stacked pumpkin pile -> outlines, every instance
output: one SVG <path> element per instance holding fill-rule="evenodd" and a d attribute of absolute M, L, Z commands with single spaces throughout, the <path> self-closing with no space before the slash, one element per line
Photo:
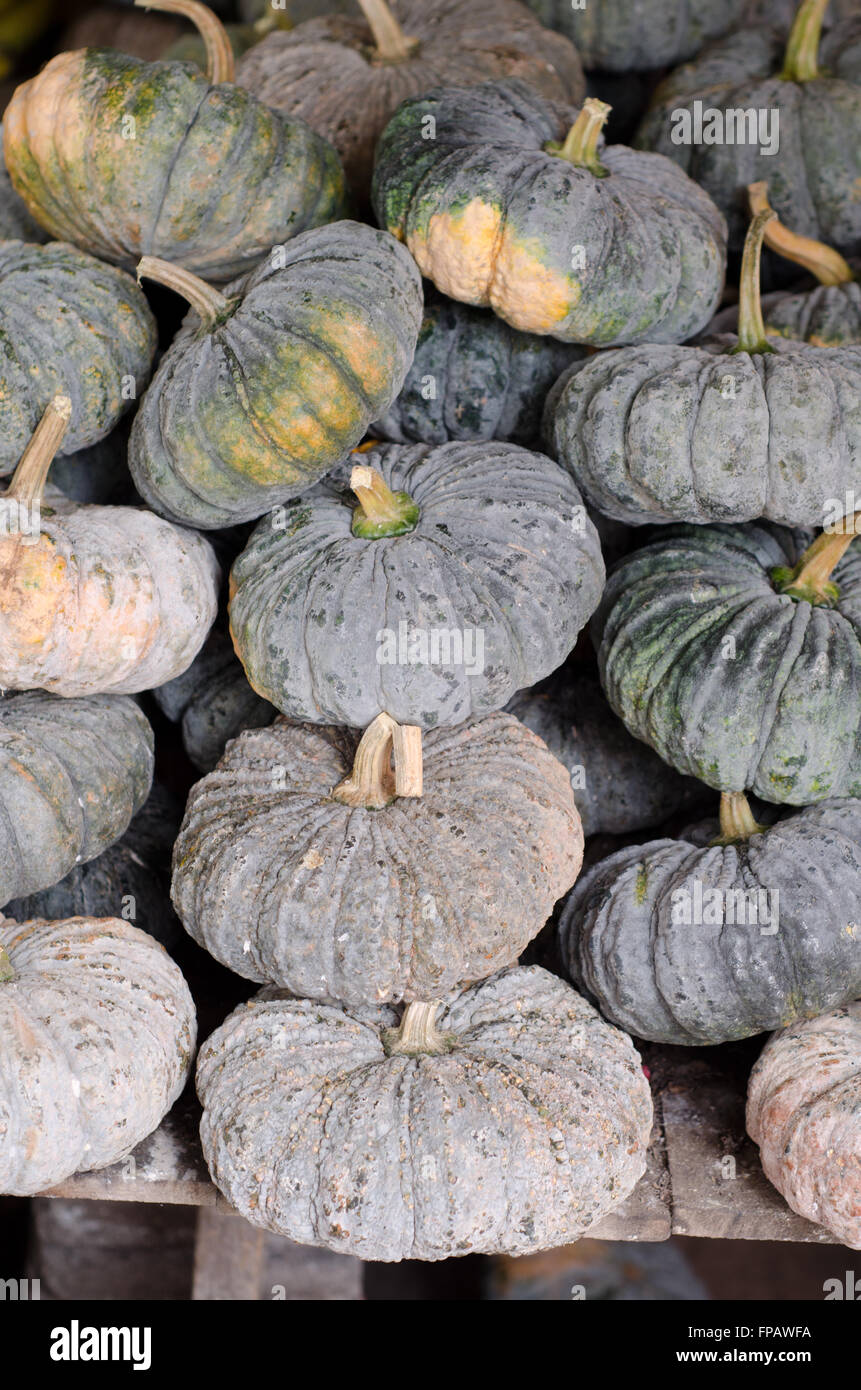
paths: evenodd
<path fill-rule="evenodd" d="M 0 462 L 11 475 L 0 542 L 0 668 L 2 745 L 0 1031 L 10 1059 L 0 1094 L 0 1191 L 35 1192 L 76 1170 L 115 1162 L 157 1124 L 184 1084 L 195 1042 L 192 998 L 164 947 L 116 912 L 159 847 L 139 816 L 152 780 L 152 733 L 136 697 L 152 691 L 200 771 L 173 848 L 172 900 L 187 932 L 230 970 L 264 987 L 203 1045 L 197 1071 L 204 1151 L 216 1184 L 248 1219 L 290 1237 L 377 1260 L 538 1249 L 576 1239 L 629 1193 L 643 1171 L 653 1113 L 631 1038 L 704 1045 L 788 1026 L 766 1049 L 752 1081 L 750 1124 L 769 1174 L 798 1208 L 861 1245 L 861 1040 L 853 1002 L 861 993 L 861 673 L 853 516 L 812 537 L 861 476 L 861 331 L 852 257 L 861 254 L 861 77 L 857 22 L 836 17 L 820 47 L 827 0 L 801 0 L 789 31 L 733 31 L 660 87 L 633 149 L 604 140 L 610 106 L 586 92 L 574 38 L 606 93 L 613 76 L 686 59 L 740 20 L 744 0 L 656 9 L 639 37 L 623 0 L 583 9 L 514 0 L 360 0 L 360 12 L 255 27 L 237 72 L 229 33 L 197 0 L 157 0 L 199 27 L 201 65 L 93 49 L 61 53 L 16 91 L 3 120 L 8 177 L 0 267 L 5 349 Z M 766 89 L 785 126 L 774 158 L 721 144 L 718 158 L 666 140 L 671 110 L 712 89 L 716 70 L 740 107 Z M 180 295 L 190 310 L 150 380 L 157 330 L 140 282 Z M 518 959 L 567 893 L 558 924 L 570 984 Z M 720 822 L 641 845 L 639 833 L 706 801 L 720 792 Z M 762 256 L 775 283 L 787 257 L 817 274 L 823 288 L 761 297 Z M 733 926 L 728 907 L 761 893 L 781 901 L 780 916 Z M 579 879 L 585 831 L 629 839 Z M 738 304 L 711 323 L 724 292 L 728 250 L 741 252 Z M 601 690 L 572 649 L 593 614 Z M 169 942 L 171 917 L 148 872 L 147 925 Z M 837 1046 L 840 1078 L 823 1081 L 816 1059 Z M 664 524 L 650 544 L 632 551 L 632 527 Z M 220 604 L 220 562 L 231 564 L 227 627 Z M 785 1138 L 813 1094 L 815 1118 Z M 709 899 L 702 922 L 675 909 Z M 601 549 L 621 556 L 606 586 Z"/>

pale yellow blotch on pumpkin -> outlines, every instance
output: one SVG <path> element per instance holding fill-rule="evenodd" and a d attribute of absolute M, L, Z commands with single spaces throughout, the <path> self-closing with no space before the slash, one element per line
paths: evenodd
<path fill-rule="evenodd" d="M 496 252 L 501 230 L 501 214 L 499 210 L 476 198 L 456 213 L 437 213 L 430 217 L 426 236 L 415 232 L 407 234 L 407 246 L 423 273 L 444 293 L 463 302 L 479 305 L 489 304 L 489 287 L 493 275 Z"/>
<path fill-rule="evenodd" d="M 560 274 L 543 264 L 534 247 L 517 237 L 507 228 L 503 233 L 497 254 L 495 271 L 490 290 L 490 302 L 493 308 L 521 331 L 537 333 L 550 333 L 564 321 L 580 299 L 582 287 L 575 278 Z"/>

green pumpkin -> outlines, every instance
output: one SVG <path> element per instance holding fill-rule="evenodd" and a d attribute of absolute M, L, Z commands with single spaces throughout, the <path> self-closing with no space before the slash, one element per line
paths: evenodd
<path fill-rule="evenodd" d="M 861 995 L 861 801 L 837 798 L 800 811 L 767 828 L 755 825 L 744 795 L 723 797 L 720 838 L 703 848 L 684 840 L 663 839 L 620 850 L 587 872 L 574 887 L 561 912 L 559 926 L 561 951 L 572 979 L 611 1021 L 641 1038 L 670 1044 L 707 1045 L 745 1037 L 823 1013 Z"/>
<path fill-rule="evenodd" d="M 825 533 L 800 556 L 794 534 L 753 527 L 671 527 L 655 542 L 621 561 L 608 581 L 595 626 L 602 684 L 609 702 L 633 734 L 648 743 L 671 765 L 722 791 L 751 790 L 766 801 L 803 805 L 830 797 L 861 796 L 861 548 L 851 543 L 853 533 Z"/>
<path fill-rule="evenodd" d="M 541 22 L 563 33 L 574 42 L 586 68 L 625 73 L 668 66 L 692 57 L 711 39 L 726 33 L 742 18 L 746 0 L 627 0 L 590 0 L 578 7 L 569 0 L 525 0 Z"/>
<path fill-rule="evenodd" d="M 180 724 L 183 745 L 190 760 L 204 774 L 213 770 L 224 752 L 226 744 L 244 730 L 265 727 L 275 719 L 277 712 L 273 705 L 259 697 L 249 684 L 228 636 L 214 628 L 196 659 L 182 675 L 155 689 L 152 693 L 163 714 L 173 722 Z"/>
<path fill-rule="evenodd" d="M 766 334 L 759 297 L 759 261 L 763 234 L 775 213 L 765 209 L 751 224 L 743 262 L 737 334 L 706 340 L 698 346 L 648 345 L 617 349 L 573 365 L 548 395 L 545 424 L 549 451 L 567 467 L 591 504 L 612 518 L 635 525 L 660 521 L 733 522 L 764 518 L 792 527 L 821 525 L 830 500 L 861 489 L 861 352 L 856 348 L 822 348 Z"/>
<path fill-rule="evenodd" d="M 551 105 L 522 82 L 507 80 L 465 89 L 447 89 L 401 104 L 378 143 L 372 196 L 378 221 L 405 242 L 425 276 L 450 298 L 490 308 L 516 329 L 599 346 L 639 342 L 680 342 L 704 327 L 720 300 L 725 268 L 725 224 L 710 199 L 669 161 L 619 147 L 600 147 L 600 132 L 610 108 L 590 97 L 578 116 Z"/>
<path fill-rule="evenodd" d="M 179 268 L 145 258 L 139 272 L 183 293 L 194 309 L 164 357 L 135 418 L 129 445 L 129 465 L 136 487 L 147 503 L 167 518 L 210 530 L 256 517 L 311 485 L 360 441 L 373 417 L 387 408 L 399 390 L 412 359 L 422 313 L 421 284 L 413 261 L 391 236 L 362 224 L 347 221 L 312 230 L 275 251 L 247 278 L 220 293 Z"/>

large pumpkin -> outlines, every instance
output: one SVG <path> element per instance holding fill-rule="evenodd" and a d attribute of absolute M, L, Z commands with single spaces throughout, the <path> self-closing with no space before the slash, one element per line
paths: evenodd
<path fill-rule="evenodd" d="M 183 745 L 190 760 L 198 770 L 205 773 L 213 770 L 221 757 L 228 741 L 247 729 L 268 726 L 278 714 L 272 705 L 257 695 L 248 682 L 228 635 L 214 628 L 195 660 L 185 672 L 152 692 L 162 712 L 172 721 L 180 724 Z"/>
<path fill-rule="evenodd" d="M 273 252 L 246 280 L 220 293 L 179 268 L 145 258 L 138 272 L 176 289 L 190 301 L 193 311 L 163 359 L 134 420 L 128 462 L 137 488 L 150 505 L 170 518 L 210 529 L 253 518 L 308 487 L 358 444 L 373 417 L 387 409 L 400 388 L 413 356 L 422 313 L 421 279 L 407 252 L 385 233 L 349 220 L 311 231 Z"/>
<path fill-rule="evenodd" d="M 246 732 L 233 741 L 214 772 L 193 787 L 174 853 L 173 899 L 186 928 L 215 958 L 245 978 L 282 985 L 298 995 L 360 1004 L 434 997 L 512 963 L 544 924 L 553 906 L 576 878 L 582 858 L 583 836 L 566 772 L 536 737 L 509 715 L 495 714 L 452 730 L 434 731 L 412 746 L 388 715 L 379 715 L 359 741 L 343 730 L 291 725 L 281 718 L 271 728 Z"/>
<path fill-rule="evenodd" d="M 578 105 L 586 91 L 577 50 L 563 37 L 546 29 L 516 0 L 370 0 L 357 0 L 358 18 L 329 13 L 309 20 L 290 32 L 274 32 L 253 48 L 238 66 L 237 81 L 270 106 L 303 119 L 337 148 L 350 184 L 358 198 L 368 198 L 375 147 L 384 126 L 403 99 L 418 96 L 439 85 L 466 87 L 494 78 L 519 77 L 551 99 Z"/>
<path fill-rule="evenodd" d="M 662 839 L 616 852 L 587 872 L 574 888 L 560 915 L 560 945 L 570 976 L 613 1022 L 643 1039 L 682 1045 L 714 1044 L 785 1026 L 858 997 L 861 987 L 861 800 L 833 800 L 802 810 L 767 828 L 756 825 L 743 794 L 723 795 L 721 810 L 721 839 L 702 849 L 686 840 Z"/>
<path fill-rule="evenodd" d="M 477 1252 L 522 1253 L 574 1241 L 628 1194 L 643 1172 L 652 1116 L 649 1089 L 630 1039 L 602 1022 L 591 1007 L 564 983 L 537 967 L 510 970 L 435 1003 L 414 1002 L 399 1019 L 392 1007 L 354 1009 L 292 998 L 270 988 L 236 1010 L 201 1050 L 196 1082 L 204 1110 L 200 1132 L 213 1179 L 232 1205 L 248 1220 L 296 1240 L 374 1260 L 437 1259 Z"/>
<path fill-rule="evenodd" d="M 543 23 L 565 34 L 575 43 L 586 68 L 625 73 L 664 67 L 691 58 L 711 39 L 726 33 L 742 18 L 746 0 L 683 0 L 670 4 L 663 0 L 590 0 L 581 5 L 566 0 L 525 0 Z"/>
<path fill-rule="evenodd" d="M 680 342 L 702 328 L 715 310 L 723 285 L 726 245 L 724 220 L 707 195 L 666 159 L 644 156 L 622 146 L 599 148 L 600 131 L 610 108 L 589 98 L 576 120 L 515 79 L 465 89 L 445 89 L 403 103 L 384 131 L 377 148 L 373 197 L 378 220 L 407 244 L 422 272 L 443 292 L 466 303 L 489 306 L 516 329 L 599 346 L 639 342 Z"/>
<path fill-rule="evenodd" d="M 193 1058 L 196 1031 L 195 1008 L 184 978 L 161 946 L 145 933 L 121 920 L 78 918 L 58 922 L 34 921 L 20 923 L 0 917 L 0 1040 L 4 1064 L 0 1084 L 0 1192 L 27 1196 L 56 1184 L 77 1171 L 102 1168 L 120 1160 L 156 1128 L 182 1090 Z"/>
<path fill-rule="evenodd" d="M 18 87 L 3 116 L 5 158 L 11 181 L 35 218 L 55 236 L 131 269 L 144 254 L 162 258 L 214 280 L 226 281 L 249 270 L 275 245 L 343 213 L 344 176 L 333 148 L 301 121 L 281 115 L 233 84 L 233 55 L 221 25 L 205 7 L 192 0 L 171 0 L 170 9 L 195 19 L 207 37 L 211 60 L 207 77 L 190 64 L 142 61 L 109 49 L 83 49 L 56 55 L 37 76 Z"/>
<path fill-rule="evenodd" d="M 502 707 L 517 690 L 538 680 L 561 664 L 599 599 L 605 573 L 596 534 L 571 479 L 545 456 L 490 440 L 483 444 L 388 445 L 362 455 L 363 464 L 337 470 L 310 494 L 262 519 L 231 572 L 230 622 L 235 647 L 254 689 L 292 719 L 364 727 L 384 710 L 398 722 L 427 728 L 453 724 Z"/>
<path fill-rule="evenodd" d="M 176 676 L 191 663 L 216 616 L 219 572 L 212 548 L 198 534 L 175 527 L 145 509 L 79 505 L 52 494 L 42 503 L 47 471 L 69 419 L 70 398 L 58 396 L 49 405 L 4 496 L 6 515 L 15 519 L 0 536 L 0 687 L 16 690 L 42 688 L 65 696 L 104 693 L 135 693 Z"/>
<path fill-rule="evenodd" d="M 861 796 L 861 555 L 858 546 L 843 554 L 852 538 L 851 524 L 846 533 L 823 534 L 800 558 L 793 534 L 772 532 L 762 527 L 673 527 L 652 544 L 621 561 L 608 582 L 596 623 L 602 684 L 612 707 L 634 735 L 647 741 L 671 765 L 722 791 L 751 791 L 769 801 L 803 805 L 828 797 Z"/>
<path fill-rule="evenodd" d="M 765 209 L 754 218 L 748 235 L 741 275 L 738 333 L 705 341 L 701 346 L 643 346 L 618 349 L 572 365 L 548 397 L 546 427 L 551 452 L 567 466 L 589 501 L 602 512 L 627 523 L 745 521 L 761 517 L 793 527 L 821 525 L 829 501 L 861 489 L 861 353 L 855 348 L 819 348 L 766 334 L 759 296 L 759 266 L 763 234 L 775 213 Z"/>
<path fill-rule="evenodd" d="M 841 1244 L 861 1251 L 861 999 L 813 1020 L 798 1023 L 769 1039 L 751 1074 L 747 1100 L 747 1131 L 758 1146 L 766 1175 L 797 1213 L 827 1228 Z"/>
<path fill-rule="evenodd" d="M 45 242 L 49 239 L 48 235 L 31 216 L 25 204 L 16 192 L 8 175 L 2 153 L 2 124 L 0 124 L 0 236 L 4 240 L 19 240 L 35 243 Z"/>

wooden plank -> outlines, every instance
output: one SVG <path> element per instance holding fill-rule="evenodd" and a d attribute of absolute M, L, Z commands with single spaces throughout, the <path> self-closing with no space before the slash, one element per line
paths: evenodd
<path fill-rule="evenodd" d="M 655 1117 L 645 1173 L 629 1197 L 588 1232 L 589 1238 L 597 1240 L 658 1242 L 668 1239 L 672 1233 L 670 1177 L 668 1167 L 659 1099 L 655 1107 Z"/>
<path fill-rule="evenodd" d="M 192 1301 L 258 1301 L 261 1295 L 265 1248 L 265 1233 L 262 1228 L 251 1225 L 235 1212 L 204 1207 L 198 1212 L 192 1292 Z"/>

